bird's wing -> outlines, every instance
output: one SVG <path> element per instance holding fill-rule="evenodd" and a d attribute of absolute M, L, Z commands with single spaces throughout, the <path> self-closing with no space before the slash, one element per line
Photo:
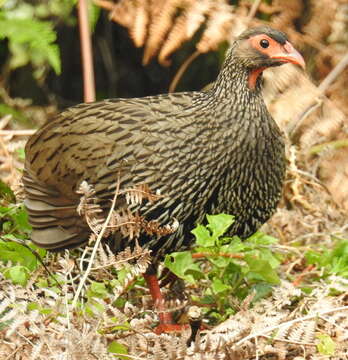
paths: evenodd
<path fill-rule="evenodd" d="M 81 195 L 77 194 L 78 187 L 84 180 L 93 185 L 99 196 L 110 199 L 119 176 L 131 176 L 131 168 L 150 157 L 156 146 L 146 146 L 162 139 L 160 135 L 157 140 L 153 132 L 154 128 L 158 130 L 158 134 L 169 129 L 169 116 L 178 113 L 190 103 L 191 97 L 184 94 L 173 96 L 167 95 L 137 99 L 119 99 L 87 104 L 82 104 L 64 111 L 30 138 L 26 146 L 26 161 L 23 179 L 26 195 L 25 204 L 28 210 L 33 229 L 32 239 L 41 246 L 52 248 L 74 246 L 86 240 L 87 233 L 86 226 L 77 215 L 76 208 Z"/>

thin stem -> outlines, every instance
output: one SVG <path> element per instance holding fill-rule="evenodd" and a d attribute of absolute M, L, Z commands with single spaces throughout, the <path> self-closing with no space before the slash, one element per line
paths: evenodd
<path fill-rule="evenodd" d="M 348 52 L 326 77 L 321 83 L 318 87 L 318 93 L 316 93 L 314 102 L 311 103 L 299 117 L 292 129 L 289 129 L 289 132 L 291 140 L 295 141 L 298 130 L 302 125 L 305 119 L 315 110 L 322 105 L 322 100 L 319 98 L 324 95 L 330 86 L 337 78 L 341 73 L 348 65 Z"/>
<path fill-rule="evenodd" d="M 0 136 L 9 136 L 7 135 L 14 136 L 29 136 L 35 133 L 37 131 L 35 130 L 30 129 L 26 130 L 0 130 Z"/>
<path fill-rule="evenodd" d="M 198 258 L 217 257 L 222 257 L 233 258 L 242 259 L 244 258 L 244 254 L 237 254 L 227 253 L 223 253 L 219 252 L 221 253 L 196 253 L 192 254 L 192 258 L 198 259 Z"/>
<path fill-rule="evenodd" d="M 346 67 L 348 64 L 348 52 L 339 62 L 320 84 L 318 88 L 320 92 L 320 94 L 324 94 L 329 87 Z"/>
<path fill-rule="evenodd" d="M 249 12 L 246 22 L 246 25 L 250 25 L 249 24 L 254 17 L 258 9 L 261 2 L 261 0 L 254 0 L 254 1 Z"/>
<path fill-rule="evenodd" d="M 92 268 L 93 261 L 95 257 L 97 250 L 110 221 L 116 204 L 116 200 L 119 193 L 119 189 L 120 183 L 118 179 L 114 197 L 112 201 L 111 207 L 109 211 L 108 215 L 98 236 L 94 245 L 90 259 L 86 270 L 79 284 L 73 299 L 72 304 L 72 308 L 73 310 L 76 306 L 77 302 L 83 287 Z"/>
<path fill-rule="evenodd" d="M 91 39 L 89 27 L 87 1 L 88 0 L 79 0 L 78 5 L 78 14 L 80 35 L 81 51 L 83 71 L 84 93 L 84 102 L 91 102 L 95 101 L 95 87 L 94 74 L 93 63 L 92 50 Z"/>
<path fill-rule="evenodd" d="M 261 330 L 257 332 L 251 334 L 245 337 L 238 341 L 235 345 L 237 347 L 250 340 L 256 337 L 263 336 L 272 331 L 280 328 L 285 326 L 289 327 L 296 323 L 316 318 L 316 317 L 331 313 L 341 311 L 348 310 L 348 306 L 343 306 L 327 310 L 325 311 L 312 314 L 298 318 L 295 319 L 284 323 L 271 326 L 264 328 Z"/>
<path fill-rule="evenodd" d="M 178 83 L 190 64 L 201 54 L 197 49 L 195 52 L 190 55 L 180 67 L 174 77 L 169 87 L 169 92 L 174 92 L 176 88 Z"/>

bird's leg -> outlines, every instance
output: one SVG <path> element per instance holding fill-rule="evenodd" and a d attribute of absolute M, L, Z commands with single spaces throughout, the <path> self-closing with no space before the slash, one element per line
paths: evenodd
<path fill-rule="evenodd" d="M 156 306 L 159 313 L 159 320 L 160 324 L 156 327 L 154 331 L 157 335 L 165 332 L 181 332 L 185 327 L 185 326 L 173 323 L 172 315 L 167 311 L 166 312 L 165 300 L 161 292 L 158 280 L 156 274 L 149 270 L 148 273 L 144 274 L 144 278 L 149 288 L 151 296 L 153 300 L 155 306 Z"/>
<path fill-rule="evenodd" d="M 161 325 L 162 324 L 172 324 L 173 322 L 172 317 L 170 313 L 165 311 L 165 300 L 161 292 L 158 280 L 156 275 L 154 274 L 145 274 L 144 277 L 147 284 L 149 288 L 150 293 L 154 303 L 157 308 L 159 312 L 159 317 Z"/>

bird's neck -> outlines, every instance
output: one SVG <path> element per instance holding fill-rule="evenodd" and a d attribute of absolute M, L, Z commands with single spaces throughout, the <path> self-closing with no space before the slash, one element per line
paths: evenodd
<path fill-rule="evenodd" d="M 261 68 L 251 69 L 247 67 L 241 62 L 239 58 L 234 56 L 233 52 L 229 52 L 216 81 L 212 89 L 212 93 L 219 98 L 235 98 L 241 96 L 251 96 L 251 98 L 259 98 L 261 95 L 262 86 L 261 85 L 261 78 L 262 72 L 265 68 Z"/>

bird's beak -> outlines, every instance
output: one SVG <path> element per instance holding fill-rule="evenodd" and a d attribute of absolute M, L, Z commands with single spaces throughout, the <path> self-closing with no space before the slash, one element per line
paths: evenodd
<path fill-rule="evenodd" d="M 305 62 L 302 56 L 292 45 L 289 41 L 286 41 L 285 45 L 283 47 L 284 51 L 281 52 L 270 56 L 273 60 L 274 59 L 278 60 L 282 62 L 287 62 L 299 65 L 300 66 L 304 69 L 305 69 Z"/>

